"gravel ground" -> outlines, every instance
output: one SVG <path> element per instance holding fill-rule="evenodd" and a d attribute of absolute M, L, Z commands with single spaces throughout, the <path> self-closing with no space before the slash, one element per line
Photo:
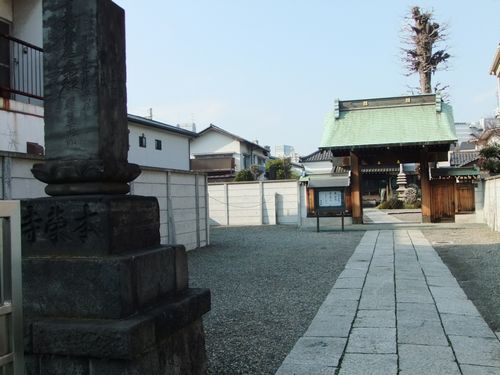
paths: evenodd
<path fill-rule="evenodd" d="M 192 287 L 206 287 L 212 290 L 212 310 L 203 317 L 206 336 L 206 344 L 209 360 L 209 374 L 228 375 L 248 374 L 255 375 L 274 374 L 299 337 L 304 333 L 364 233 L 363 231 L 325 232 L 300 231 L 290 226 L 263 226 L 251 227 L 212 228 L 210 247 L 189 252 L 190 282 Z"/>
<path fill-rule="evenodd" d="M 431 243 L 456 278 L 467 295 L 473 302 L 491 328 L 496 332 L 500 332 L 500 233 L 492 231 L 486 226 L 472 228 L 448 229 L 437 229 L 423 230 L 424 234 Z"/>

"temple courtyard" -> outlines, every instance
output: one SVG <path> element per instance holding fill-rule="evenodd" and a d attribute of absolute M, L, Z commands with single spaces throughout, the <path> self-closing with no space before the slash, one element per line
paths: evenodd
<path fill-rule="evenodd" d="M 212 309 L 204 318 L 210 374 L 398 374 L 462 374 L 500 374 L 500 270 L 499 234 L 479 224 L 415 224 L 415 215 L 388 215 L 380 211 L 367 210 L 365 214 L 368 224 L 351 226 L 344 232 L 337 230 L 325 230 L 319 233 L 290 226 L 232 227 L 212 228 L 211 247 L 189 253 L 190 281 L 192 287 L 202 286 L 210 288 L 212 293 Z"/>

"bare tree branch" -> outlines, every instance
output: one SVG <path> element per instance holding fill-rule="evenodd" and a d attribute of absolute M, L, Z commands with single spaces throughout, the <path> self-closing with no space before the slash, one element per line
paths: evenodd
<path fill-rule="evenodd" d="M 409 16 L 405 17 L 406 22 L 402 29 L 401 36 L 402 43 L 405 47 L 401 48 L 402 52 L 402 61 L 407 71 L 407 76 L 418 72 L 420 84 L 420 93 L 432 93 L 432 88 L 431 83 L 432 75 L 438 70 L 447 69 L 447 61 L 451 56 L 447 51 L 449 47 L 439 47 L 439 43 L 447 40 L 447 25 L 440 25 L 433 21 L 433 11 L 423 12 L 420 8 L 416 6 L 412 8 Z"/>

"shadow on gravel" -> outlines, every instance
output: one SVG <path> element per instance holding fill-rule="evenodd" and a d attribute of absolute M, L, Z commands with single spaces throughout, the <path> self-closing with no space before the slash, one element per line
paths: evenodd
<path fill-rule="evenodd" d="M 191 287 L 206 287 L 212 290 L 212 310 L 204 318 L 207 350 L 209 358 L 209 374 L 260 374 L 274 374 L 297 340 L 305 331 L 363 235 L 364 231 L 346 232 L 319 232 L 301 231 L 291 226 L 262 226 L 250 227 L 212 228 L 210 247 L 188 252 Z"/>
<path fill-rule="evenodd" d="M 492 330 L 496 332 L 500 331 L 500 252 L 498 244 L 488 245 L 440 245 L 434 244 L 435 249 L 453 274 L 468 297 L 472 301 Z"/>
<path fill-rule="evenodd" d="M 426 236 L 455 277 L 469 298 L 474 304 L 493 331 L 500 332 L 500 233 L 492 231 L 485 226 L 470 228 L 427 230 L 423 231 Z"/>

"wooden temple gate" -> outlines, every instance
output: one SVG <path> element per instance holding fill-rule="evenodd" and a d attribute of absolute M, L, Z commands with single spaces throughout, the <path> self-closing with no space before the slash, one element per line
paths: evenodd
<path fill-rule="evenodd" d="M 413 96 L 366 99 L 344 101 L 336 101 L 333 112 L 327 119 L 320 149 L 329 149 L 334 157 L 351 156 L 351 185 L 352 219 L 353 223 L 363 223 L 361 166 L 408 163 L 419 163 L 422 198 L 422 222 L 454 221 L 455 211 L 455 179 L 431 180 L 429 165 L 433 166 L 440 161 L 447 161 L 449 148 L 456 140 L 451 106 L 443 102 L 439 95 L 428 94 Z"/>

